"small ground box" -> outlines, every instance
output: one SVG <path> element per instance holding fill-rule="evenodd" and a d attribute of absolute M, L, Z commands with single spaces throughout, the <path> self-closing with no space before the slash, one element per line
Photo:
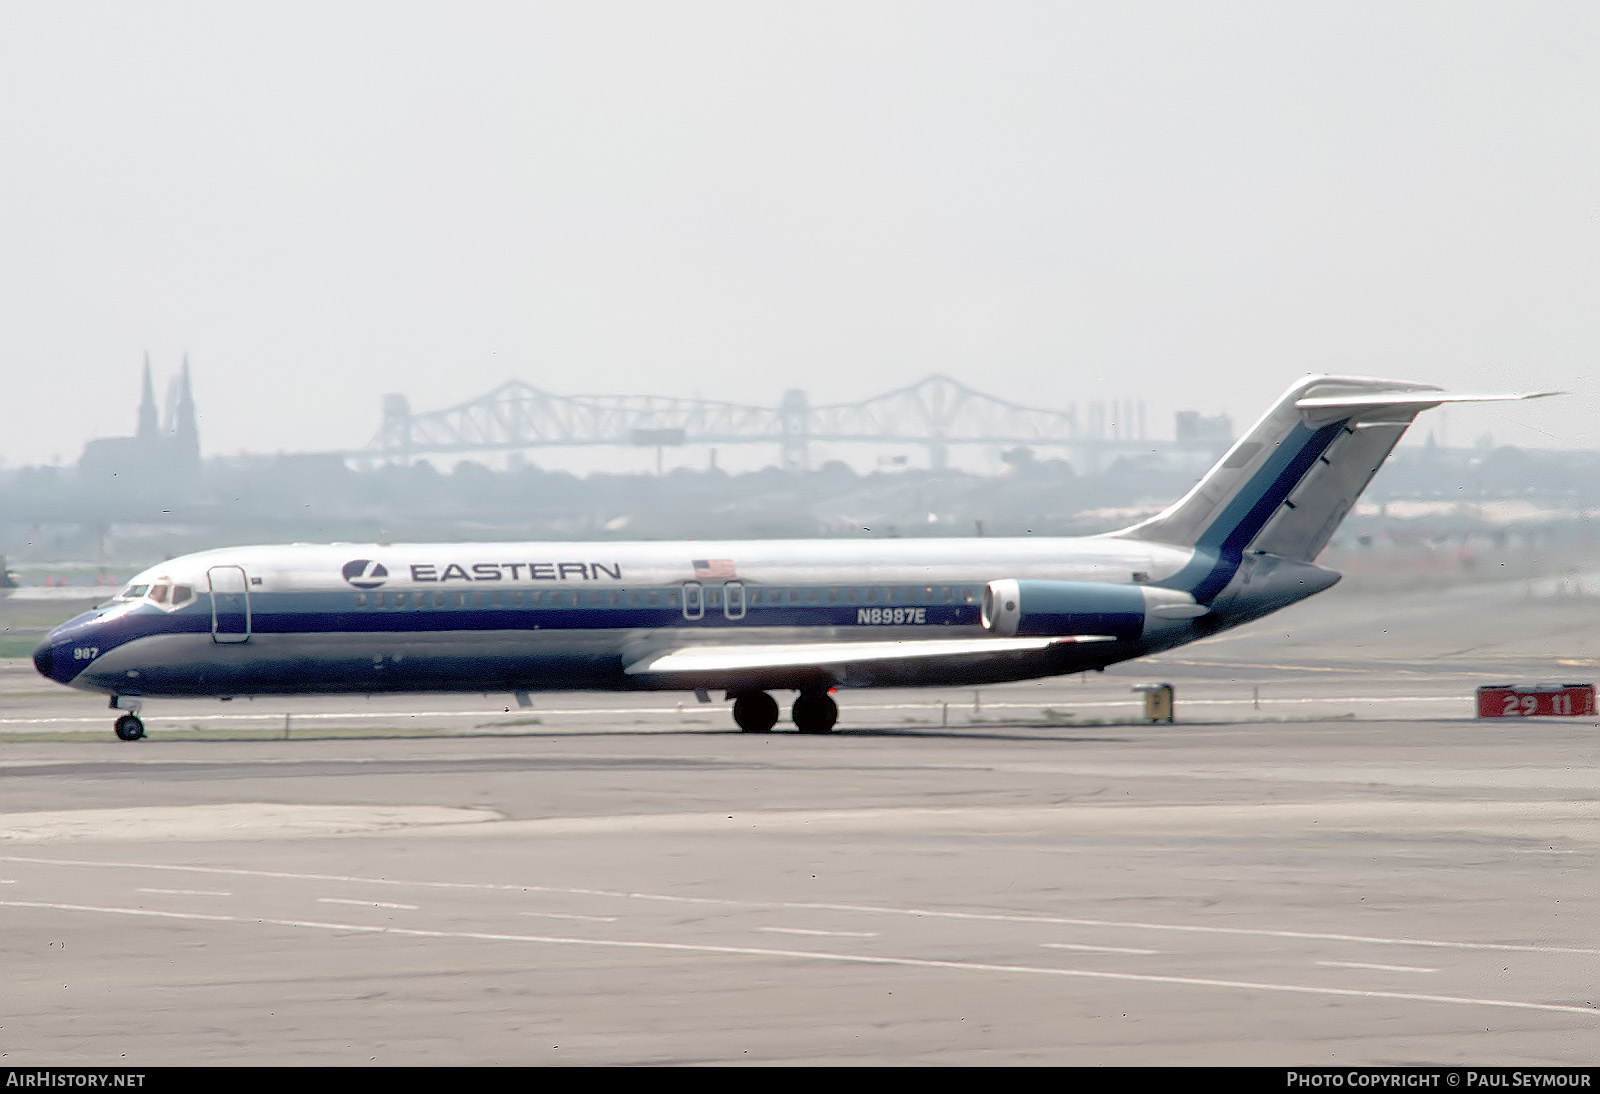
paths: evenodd
<path fill-rule="evenodd" d="M 1131 690 L 1144 695 L 1144 716 L 1148 721 L 1170 723 L 1174 722 L 1174 687 L 1167 683 L 1150 683 L 1133 686 Z"/>

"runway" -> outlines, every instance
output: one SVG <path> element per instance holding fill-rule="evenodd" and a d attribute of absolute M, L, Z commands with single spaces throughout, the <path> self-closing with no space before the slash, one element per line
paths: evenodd
<path fill-rule="evenodd" d="M 497 697 L 227 704 L 149 706 L 149 741 L 117 743 L 102 704 L 5 673 L 0 691 L 0 908 L 9 970 L 0 1015 L 8 1064 L 45 1064 L 1004 1064 L 1594 1064 L 1600 1037 L 1600 869 L 1600 730 L 1593 719 L 1473 720 L 1471 692 L 1479 683 L 1593 678 L 1592 607 L 1502 589 L 1432 598 L 1328 597 L 1222 638 L 1094 677 L 971 691 L 843 693 L 841 731 L 826 737 L 731 732 L 725 707 L 676 696 L 538 696 L 531 711 Z M 1178 724 L 1142 724 L 1133 683 L 1161 678 L 1178 686 Z"/>

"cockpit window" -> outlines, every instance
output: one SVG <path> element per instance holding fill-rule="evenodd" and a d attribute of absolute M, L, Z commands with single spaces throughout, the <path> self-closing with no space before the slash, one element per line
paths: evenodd
<path fill-rule="evenodd" d="M 174 583 L 169 578 L 158 578 L 155 584 L 129 586 L 122 595 L 128 599 L 136 599 L 142 594 L 149 601 L 167 610 L 174 610 L 185 606 L 196 598 L 193 585 Z"/>

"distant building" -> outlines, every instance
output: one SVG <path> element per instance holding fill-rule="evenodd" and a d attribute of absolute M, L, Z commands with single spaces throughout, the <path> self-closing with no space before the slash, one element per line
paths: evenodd
<path fill-rule="evenodd" d="M 134 478 L 141 480 L 171 481 L 192 476 L 200 469 L 200 454 L 195 406 L 192 394 L 189 365 L 186 357 L 179 375 L 169 386 L 165 423 L 160 423 L 154 393 L 150 362 L 146 354 L 143 371 L 142 396 L 138 414 L 137 431 L 133 437 L 96 438 L 87 444 L 78 465 L 81 475 L 97 479 Z"/>
<path fill-rule="evenodd" d="M 1225 414 L 1206 416 L 1194 411 L 1178 411 L 1175 416 L 1175 442 L 1179 447 L 1221 450 L 1227 448 L 1234 440 L 1231 418 Z"/>

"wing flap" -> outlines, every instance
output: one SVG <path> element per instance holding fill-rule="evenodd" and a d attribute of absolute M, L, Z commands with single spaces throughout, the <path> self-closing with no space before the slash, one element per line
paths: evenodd
<path fill-rule="evenodd" d="M 646 654 L 625 667 L 628 675 L 812 668 L 858 663 L 953 658 L 1043 650 L 1055 644 L 1115 641 L 1112 636 L 1080 635 L 1040 638 L 908 639 L 904 640 L 779 644 L 710 644 L 678 647 Z"/>

